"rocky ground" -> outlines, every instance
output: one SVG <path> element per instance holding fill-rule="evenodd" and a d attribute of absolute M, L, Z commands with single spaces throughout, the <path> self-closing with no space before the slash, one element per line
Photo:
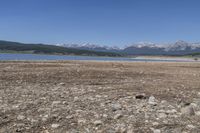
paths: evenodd
<path fill-rule="evenodd" d="M 1 61 L 0 64 L 0 133 L 11 133 L 15 132 L 36 133 L 100 133 L 104 132 L 109 133 L 196 133 L 200 132 L 200 63 L 178 63 L 134 62 L 130 63 L 126 62 L 89 62 L 85 61 L 33 62 Z"/>

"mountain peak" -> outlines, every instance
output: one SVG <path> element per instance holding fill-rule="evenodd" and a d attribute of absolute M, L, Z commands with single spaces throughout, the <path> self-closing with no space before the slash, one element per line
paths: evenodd
<path fill-rule="evenodd" d="M 179 40 L 175 42 L 175 46 L 176 44 L 183 45 L 188 45 L 188 42 L 181 40 Z"/>

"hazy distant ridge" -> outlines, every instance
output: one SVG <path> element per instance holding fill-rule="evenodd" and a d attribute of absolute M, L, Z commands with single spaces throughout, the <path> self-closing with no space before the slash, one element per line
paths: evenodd
<path fill-rule="evenodd" d="M 69 48 L 72 48 L 86 50 L 102 51 L 107 52 L 117 52 L 122 54 L 133 55 L 183 55 L 187 54 L 196 53 L 200 52 L 200 43 L 189 43 L 181 40 L 174 43 L 168 44 L 158 44 L 149 42 L 145 42 L 135 43 L 127 46 L 123 48 L 113 47 L 103 46 L 92 44 L 87 44 L 89 43 L 83 44 L 56 44 L 56 45 Z"/>
<path fill-rule="evenodd" d="M 79 49 L 71 48 L 62 47 L 53 45 L 39 44 L 28 44 L 15 42 L 7 41 L 0 41 L 0 52 L 10 52 L 25 53 L 23 52 L 38 54 L 53 54 L 70 55 L 80 55 L 97 56 L 121 56 L 120 54 L 108 52 L 104 52 L 88 50 L 83 50 Z"/>

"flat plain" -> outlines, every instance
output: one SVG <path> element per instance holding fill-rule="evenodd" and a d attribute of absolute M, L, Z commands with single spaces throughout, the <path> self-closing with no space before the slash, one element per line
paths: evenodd
<path fill-rule="evenodd" d="M 130 133 L 145 133 L 149 132 L 156 133 L 181 133 L 200 132 L 200 63 L 188 63 L 152 62 L 106 62 L 84 61 L 0 61 L 0 133 L 22 132 L 45 133 L 68 133 L 86 132 L 91 133 L 102 132 L 115 133 L 119 132 Z"/>

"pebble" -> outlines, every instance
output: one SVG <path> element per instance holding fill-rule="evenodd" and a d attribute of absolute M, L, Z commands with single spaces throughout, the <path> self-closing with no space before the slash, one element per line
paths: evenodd
<path fill-rule="evenodd" d="M 160 129 L 156 129 L 152 131 L 155 133 L 161 133 L 161 130 Z"/>
<path fill-rule="evenodd" d="M 177 110 L 173 109 L 171 110 L 167 110 L 166 113 L 168 114 L 172 114 L 177 113 Z"/>
<path fill-rule="evenodd" d="M 168 116 L 164 113 L 159 113 L 158 116 L 158 118 L 166 118 Z"/>
<path fill-rule="evenodd" d="M 56 106 L 62 102 L 60 101 L 53 101 L 52 104 L 52 106 Z"/>
<path fill-rule="evenodd" d="M 61 83 L 63 82 L 59 83 L 59 85 L 64 86 L 65 84 L 66 83 Z"/>
<path fill-rule="evenodd" d="M 109 116 L 106 114 L 101 115 L 105 118 L 107 118 Z"/>
<path fill-rule="evenodd" d="M 150 96 L 148 100 L 148 103 L 151 105 L 155 105 L 153 106 L 157 105 L 156 98 L 154 96 Z"/>
<path fill-rule="evenodd" d="M 137 99 L 147 99 L 147 97 L 144 93 L 142 94 L 138 94 L 134 97 Z"/>
<path fill-rule="evenodd" d="M 159 125 L 159 123 L 157 122 L 153 122 L 152 125 L 155 126 Z"/>
<path fill-rule="evenodd" d="M 57 124 L 52 124 L 51 127 L 53 128 L 57 128 L 61 125 Z"/>
<path fill-rule="evenodd" d="M 78 97 L 74 97 L 74 102 L 79 101 L 79 98 Z"/>
<path fill-rule="evenodd" d="M 195 115 L 200 116 L 200 111 L 197 111 L 195 114 Z"/>
<path fill-rule="evenodd" d="M 182 115 L 186 115 L 190 116 L 195 115 L 195 114 L 194 110 L 192 106 L 184 106 L 186 107 L 182 107 L 181 110 Z"/>
<path fill-rule="evenodd" d="M 161 133 L 161 130 L 160 129 L 156 129 L 152 128 L 150 129 L 154 132 L 152 133 Z"/>
<path fill-rule="evenodd" d="M 102 121 L 100 120 L 96 120 L 95 122 L 94 120 L 94 125 L 97 126 L 102 125 Z"/>
<path fill-rule="evenodd" d="M 114 117 L 114 119 L 118 119 L 122 117 L 122 115 L 120 114 L 116 114 Z"/>
<path fill-rule="evenodd" d="M 25 116 L 21 115 L 18 115 L 17 118 L 18 120 L 22 120 L 25 119 Z"/>
<path fill-rule="evenodd" d="M 79 124 L 84 123 L 86 123 L 86 120 L 84 119 L 79 119 L 78 122 Z"/>
<path fill-rule="evenodd" d="M 193 125 L 187 125 L 186 128 L 190 129 L 194 129 L 196 127 Z"/>
<path fill-rule="evenodd" d="M 114 104 L 112 104 L 112 111 L 115 111 L 123 109 L 122 108 L 122 106 L 118 103 Z"/>

